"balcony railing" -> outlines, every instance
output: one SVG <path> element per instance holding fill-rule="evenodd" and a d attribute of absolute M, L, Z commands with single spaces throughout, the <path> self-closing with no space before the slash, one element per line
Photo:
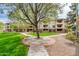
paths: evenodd
<path fill-rule="evenodd" d="M 62 23 L 62 20 L 57 20 L 57 23 Z"/>

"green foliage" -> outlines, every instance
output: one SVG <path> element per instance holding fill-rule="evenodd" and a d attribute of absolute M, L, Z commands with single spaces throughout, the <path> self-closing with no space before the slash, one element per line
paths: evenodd
<path fill-rule="evenodd" d="M 46 24 L 52 20 L 49 18 L 45 18 L 42 20 L 40 21 L 43 22 L 45 24 Z"/>
<path fill-rule="evenodd" d="M 47 4 L 43 3 L 42 4 L 40 3 L 35 3 L 27 4 L 29 3 L 25 4 L 24 3 L 22 4 L 8 4 L 11 5 L 12 8 L 12 5 L 16 7 L 17 8 L 8 14 L 10 15 L 8 15 L 10 19 L 20 20 L 24 22 L 29 23 L 33 25 L 33 24 L 37 24 L 33 22 L 38 21 L 37 19 L 39 19 L 39 20 L 44 18 L 51 17 L 56 18 L 58 14 L 58 12 L 56 12 L 60 10 L 60 4 L 55 4 L 57 3 L 53 4 L 55 3 L 50 4 L 52 3 Z M 37 16 L 37 18 L 35 21 L 35 16 Z M 48 16 L 48 15 L 52 15 L 53 16 Z M 41 12 L 40 13 L 40 11 L 41 11 Z"/>
<path fill-rule="evenodd" d="M 17 24 L 10 24 L 10 28 L 14 29 L 18 28 Z"/>
<path fill-rule="evenodd" d="M 0 23 L 0 29 L 1 31 L 4 27 L 4 25 L 1 21 Z"/>
<path fill-rule="evenodd" d="M 66 26 L 68 32 L 76 31 L 76 25 L 72 23 L 68 23 Z"/>
<path fill-rule="evenodd" d="M 68 34 L 67 32 L 66 39 L 68 39 L 74 42 L 76 39 L 77 39 L 75 34 L 72 33 L 74 32 L 69 32 Z"/>
<path fill-rule="evenodd" d="M 76 3 L 72 3 L 70 7 L 71 10 L 68 14 L 68 18 L 69 18 L 71 23 L 74 23 L 76 20 L 76 8 L 77 4 Z"/>
<path fill-rule="evenodd" d="M 10 28 L 15 29 L 23 29 L 24 27 L 24 29 L 29 27 L 30 24 L 27 24 L 21 21 L 15 21 L 17 22 L 10 23 Z"/>
<path fill-rule="evenodd" d="M 71 24 L 67 24 L 66 28 L 67 26 L 67 29 L 68 32 L 72 31 L 72 27 L 75 25 Z"/>
<path fill-rule="evenodd" d="M 77 30 L 76 29 L 76 24 L 75 26 L 76 18 L 76 8 L 77 4 L 76 3 L 72 3 L 70 7 L 71 10 L 68 14 L 68 19 L 70 19 L 68 25 L 67 24 L 67 29 L 69 33 L 68 34 L 71 34 L 70 37 L 73 36 L 72 38 L 75 39 L 73 38 L 74 36 L 72 32 L 73 31 Z M 70 33 L 70 32 L 71 32 L 72 33 Z"/>
<path fill-rule="evenodd" d="M 20 33 L 10 32 L 2 32 L 4 33 L 0 33 L 0 56 L 22 56 L 27 55 L 28 51 L 28 47 L 22 44 L 22 42 L 21 42 L 24 37 L 24 35 L 23 37 Z"/>

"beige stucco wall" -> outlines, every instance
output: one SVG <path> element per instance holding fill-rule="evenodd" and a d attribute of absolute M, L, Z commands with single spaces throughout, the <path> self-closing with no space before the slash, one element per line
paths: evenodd
<path fill-rule="evenodd" d="M 44 23 L 39 23 L 38 27 L 39 25 L 39 29 L 55 29 L 59 28 L 66 29 L 65 25 L 66 26 L 67 25 L 65 21 L 63 19 L 61 23 L 60 23 L 55 20 L 50 21 L 52 22 Z M 57 27 L 58 24 L 61 24 L 63 26 L 61 27 Z M 43 25 L 49 25 L 47 27 L 43 27 Z M 55 27 L 56 28 L 53 27 L 54 25 Z"/>

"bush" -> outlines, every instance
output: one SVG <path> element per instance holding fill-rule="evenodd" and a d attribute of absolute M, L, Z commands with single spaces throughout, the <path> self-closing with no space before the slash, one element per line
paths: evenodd
<path fill-rule="evenodd" d="M 66 39 L 68 39 L 74 42 L 77 38 L 76 39 L 76 35 L 72 32 L 70 32 L 66 35 Z"/>

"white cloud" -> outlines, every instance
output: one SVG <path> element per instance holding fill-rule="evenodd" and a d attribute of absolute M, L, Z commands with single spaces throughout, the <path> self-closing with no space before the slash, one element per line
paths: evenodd
<path fill-rule="evenodd" d="M 8 19 L 4 18 L 0 18 L 0 21 L 4 23 L 9 23 L 11 21 Z"/>
<path fill-rule="evenodd" d="M 63 9 L 63 13 L 62 13 L 58 15 L 60 19 L 61 18 L 67 18 L 67 14 L 70 10 L 69 5 L 70 7 L 71 3 L 69 3 L 64 7 L 63 7 L 62 11 Z"/>

